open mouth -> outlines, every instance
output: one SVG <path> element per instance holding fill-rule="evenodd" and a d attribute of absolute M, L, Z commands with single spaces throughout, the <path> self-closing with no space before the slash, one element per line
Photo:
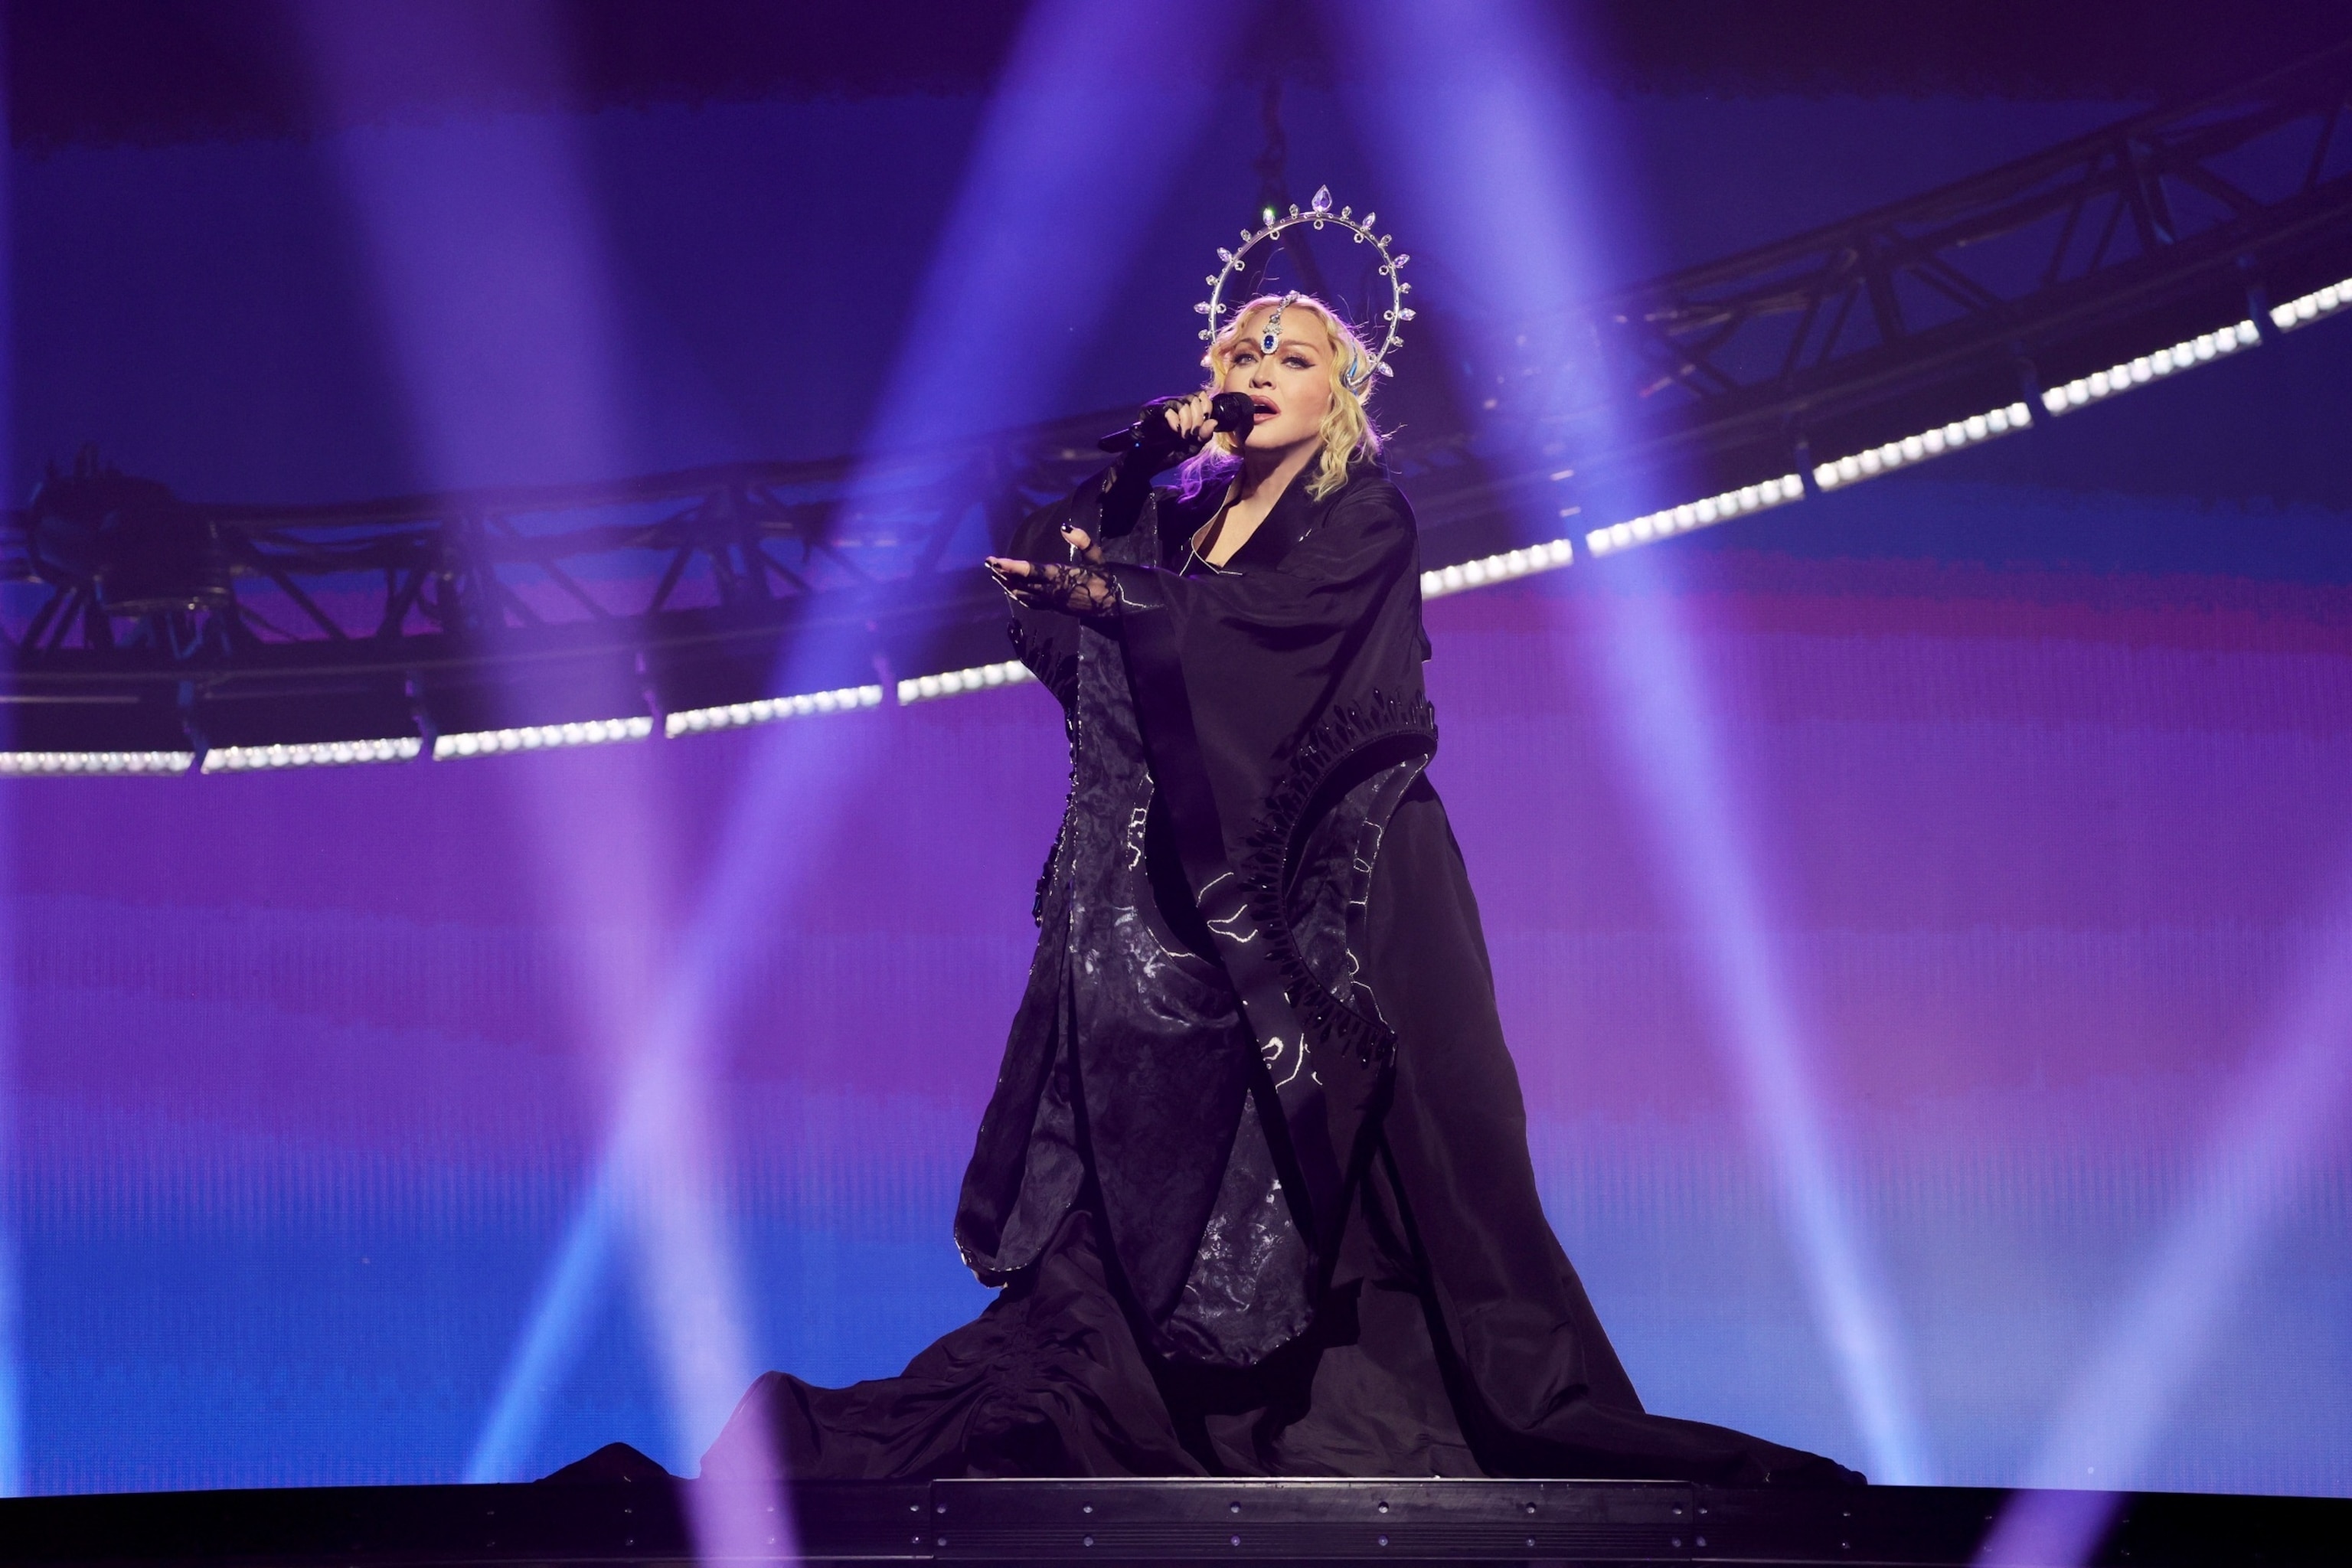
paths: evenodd
<path fill-rule="evenodd" d="M 1260 396 L 1252 398 L 1255 412 L 1254 422 L 1262 422 L 1276 416 L 1279 411 L 1276 405 L 1269 399 Z"/>

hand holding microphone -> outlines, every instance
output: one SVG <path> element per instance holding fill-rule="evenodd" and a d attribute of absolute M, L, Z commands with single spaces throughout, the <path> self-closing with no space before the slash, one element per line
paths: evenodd
<path fill-rule="evenodd" d="M 1215 431 L 1245 435 L 1255 423 L 1255 406 L 1248 395 L 1236 392 L 1212 393 L 1203 391 L 1181 398 L 1157 400 L 1148 405 L 1131 428 L 1108 434 L 1098 441 L 1098 448 L 1109 452 L 1139 452 L 1149 458 L 1163 459 L 1160 466 L 1197 450 Z"/>

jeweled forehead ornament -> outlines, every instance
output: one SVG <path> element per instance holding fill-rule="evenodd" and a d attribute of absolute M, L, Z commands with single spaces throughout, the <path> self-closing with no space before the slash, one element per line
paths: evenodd
<path fill-rule="evenodd" d="M 1297 291 L 1293 290 L 1286 293 L 1271 310 L 1260 338 L 1260 346 L 1263 353 L 1272 354 L 1278 344 L 1282 321 L 1286 310 L 1301 297 Z"/>
<path fill-rule="evenodd" d="M 1359 220 L 1346 205 L 1333 212 L 1328 186 L 1318 188 L 1306 212 L 1294 204 L 1286 216 L 1272 217 L 1263 229 L 1243 229 L 1239 249 L 1219 248 L 1220 269 L 1203 279 L 1212 289 L 1208 300 L 1193 307 L 1209 320 L 1198 336 L 1205 342 L 1213 342 L 1227 310 L 1222 296 L 1227 282 L 1246 268 L 1248 257 L 1256 247 L 1276 241 L 1286 230 L 1305 223 L 1318 231 L 1330 224 L 1350 231 L 1351 243 L 1373 245 L 1381 258 L 1378 274 L 1388 281 L 1391 297 L 1380 320 L 1385 331 L 1377 349 L 1342 372 L 1349 390 L 1360 392 L 1373 375 L 1393 376 L 1389 358 L 1400 345 L 1401 324 L 1415 316 L 1404 299 L 1412 288 L 1400 276 L 1410 255 L 1390 250 L 1391 237 L 1376 231 L 1376 214 L 1369 211 Z M 1270 353 L 1277 342 L 1283 310 L 1303 296 L 1292 290 L 1276 305 L 1259 338 L 1263 351 Z"/>

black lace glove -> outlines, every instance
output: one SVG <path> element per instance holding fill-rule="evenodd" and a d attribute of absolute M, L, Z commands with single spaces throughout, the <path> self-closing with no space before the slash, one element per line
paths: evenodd
<path fill-rule="evenodd" d="M 1116 609 L 1117 593 L 1108 574 L 1100 569 L 1102 552 L 1083 530 L 1066 526 L 1062 534 L 1070 543 L 1074 559 L 1071 563 L 1034 562 L 991 556 L 985 563 L 997 585 L 1018 605 L 1085 616 L 1107 616 Z"/>
<path fill-rule="evenodd" d="M 1031 608 L 1059 611 L 1082 616 L 1109 615 L 1116 605 L 1116 595 L 1108 574 L 1092 566 L 1028 562 L 991 560 L 990 569 L 999 587 L 1015 603 Z"/>

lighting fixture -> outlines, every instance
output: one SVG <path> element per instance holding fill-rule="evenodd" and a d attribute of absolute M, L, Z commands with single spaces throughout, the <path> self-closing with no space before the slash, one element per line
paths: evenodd
<path fill-rule="evenodd" d="M 2271 322 L 2280 331 L 2289 331 L 2329 314 L 2352 302 L 2352 279 L 2347 279 L 2273 307 L 2270 312 Z"/>
<path fill-rule="evenodd" d="M 1574 560 L 1574 545 L 1571 540 L 1561 539 L 1422 573 L 1421 581 L 1423 597 L 1426 600 L 1498 582 L 1567 566 Z"/>
<path fill-rule="evenodd" d="M 2135 359 L 2045 390 L 2041 397 L 2046 412 L 2061 416 L 2105 398 L 2259 343 L 2260 338 L 2255 322 L 2246 320 Z"/>
<path fill-rule="evenodd" d="M 421 753 L 424 742 L 415 736 L 291 744 L 227 746 L 208 750 L 201 768 L 204 773 L 323 765 L 338 765 L 412 761 Z"/>
<path fill-rule="evenodd" d="M 1824 491 L 2032 426 L 2032 416 L 2028 405 L 2021 401 L 1815 466 L 1813 476 L 1816 486 Z"/>
<path fill-rule="evenodd" d="M 669 712 L 665 719 L 666 738 L 769 722 L 785 718 L 845 711 L 879 706 L 885 690 L 877 683 L 818 692 Z"/>
<path fill-rule="evenodd" d="M 643 740 L 652 735 L 652 718 L 643 716 L 446 734 L 435 738 L 433 754 L 435 761 L 520 752 Z"/>
<path fill-rule="evenodd" d="M 116 752 L 0 752 L 0 776 L 173 774 L 186 773 L 194 763 L 194 752 L 185 751 Z"/>
<path fill-rule="evenodd" d="M 1652 513 L 1586 532 L 1586 546 L 1595 557 L 1796 500 L 1804 494 L 1801 477 L 1791 474 Z"/>
<path fill-rule="evenodd" d="M 897 689 L 898 701 L 902 706 L 972 690 L 1023 683 L 1036 679 L 1027 667 L 1018 661 L 1007 661 L 899 680 Z"/>

